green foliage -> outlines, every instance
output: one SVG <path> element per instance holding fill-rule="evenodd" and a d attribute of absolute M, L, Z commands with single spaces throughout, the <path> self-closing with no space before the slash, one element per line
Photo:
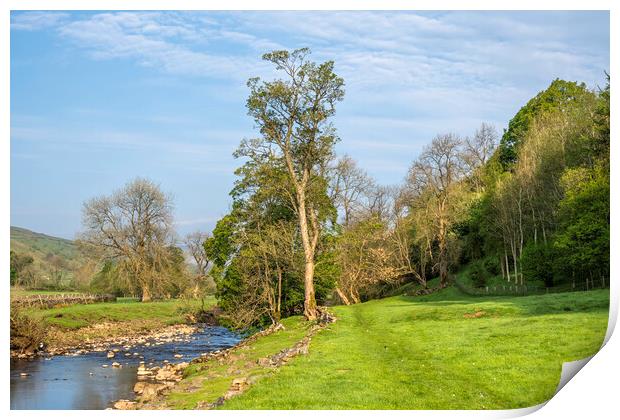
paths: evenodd
<path fill-rule="evenodd" d="M 123 284 L 116 265 L 111 261 L 107 261 L 103 265 L 100 271 L 93 276 L 90 285 L 90 290 L 94 293 L 111 294 L 115 296 L 121 296 L 125 293 L 126 289 Z"/>
<path fill-rule="evenodd" d="M 526 283 L 530 283 L 538 281 L 544 282 L 546 287 L 550 287 L 554 286 L 555 255 L 556 255 L 554 248 L 549 243 L 539 242 L 538 243 L 530 242 L 524 248 L 521 258 L 522 272 L 525 278 Z"/>
<path fill-rule="evenodd" d="M 13 251 L 10 251 L 10 284 L 12 287 L 15 283 L 17 279 L 17 270 L 13 263 L 14 253 Z"/>
<path fill-rule="evenodd" d="M 503 134 L 498 151 L 499 161 L 504 169 L 509 169 L 517 161 L 519 145 L 523 140 L 533 120 L 538 116 L 546 112 L 558 109 L 562 110 L 569 106 L 573 106 L 583 100 L 587 96 L 592 96 L 592 93 L 587 90 L 585 84 L 555 79 L 548 88 L 541 92 L 524 105 L 510 121 L 507 129 Z"/>
<path fill-rule="evenodd" d="M 497 256 L 496 255 L 492 255 L 487 257 L 482 261 L 484 269 L 490 274 L 494 276 L 500 275 L 501 274 L 501 270 L 500 263 Z"/>
<path fill-rule="evenodd" d="M 594 124 L 595 134 L 591 140 L 591 146 L 592 154 L 596 156 L 606 165 L 608 171 L 610 147 L 610 88 L 609 75 L 607 75 L 607 82 L 606 86 L 599 94 L 596 111 L 594 117 Z"/>
<path fill-rule="evenodd" d="M 479 288 L 485 287 L 487 284 L 488 274 L 482 262 L 480 261 L 476 261 L 470 266 L 469 275 L 473 282 L 474 287 Z"/>
<path fill-rule="evenodd" d="M 591 172 L 587 180 L 575 182 L 576 174 L 584 171 L 567 171 L 563 180 L 566 188 L 565 197 L 560 203 L 559 212 L 559 219 L 560 227 L 554 241 L 554 245 L 559 254 L 558 258 L 561 265 L 572 277 L 597 279 L 601 277 L 609 279 L 610 249 L 610 188 L 608 175 L 600 169 Z"/>
<path fill-rule="evenodd" d="M 19 352 L 32 352 L 38 349 L 40 344 L 44 341 L 46 334 L 45 324 L 40 322 L 39 320 L 29 315 L 26 310 L 14 304 L 11 304 L 10 315 L 10 349 Z"/>
<path fill-rule="evenodd" d="M 547 287 L 569 283 L 583 283 L 587 280 L 603 285 L 609 277 L 609 121 L 610 84 L 598 92 L 589 91 L 583 84 L 554 79 L 551 85 L 523 106 L 511 121 L 495 154 L 481 170 L 483 188 L 481 194 L 469 209 L 466 218 L 456 231 L 462 246 L 461 263 L 467 263 L 483 257 L 485 266 L 490 261 L 504 263 L 506 253 L 512 277 L 515 269 L 522 272 L 516 277 L 530 283 L 543 282 Z M 486 268 L 495 277 L 501 272 L 501 265 Z"/>
<path fill-rule="evenodd" d="M 10 253 L 10 284 L 14 285 L 23 281 L 21 280 L 26 280 L 27 274 L 27 270 L 32 264 L 34 260 L 32 256 L 19 254 L 11 250 Z"/>
<path fill-rule="evenodd" d="M 27 267 L 22 268 L 22 279 L 18 278 L 20 269 L 17 269 L 13 281 L 18 283 L 25 287 L 41 289 L 42 288 L 54 288 L 64 290 L 69 290 L 88 285 L 89 278 L 80 278 L 80 269 L 90 261 L 78 248 L 74 241 L 34 232 L 19 227 L 11 226 L 10 231 L 10 245 L 12 253 L 16 254 L 18 258 L 28 258 L 32 260 Z"/>

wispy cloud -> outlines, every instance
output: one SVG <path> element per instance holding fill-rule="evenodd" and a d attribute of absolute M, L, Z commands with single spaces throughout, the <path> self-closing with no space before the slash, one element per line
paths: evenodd
<path fill-rule="evenodd" d="M 84 197 L 105 192 L 136 174 L 161 179 L 179 193 L 181 206 L 193 207 L 180 220 L 180 227 L 214 223 L 210 216 L 226 210 L 235 167 L 241 164 L 230 156 L 240 139 L 256 134 L 242 108 L 247 92 L 243 82 L 252 76 L 273 77 L 273 70 L 259 58 L 266 50 L 311 47 L 314 61 L 335 60 L 337 73 L 346 80 L 346 100 L 339 104 L 335 122 L 342 140 L 336 150 L 349 154 L 382 183 L 398 183 L 421 148 L 438 133 L 472 134 L 482 121 L 494 123 L 500 131 L 526 100 L 547 86 L 553 78 L 584 81 L 592 87 L 605 81 L 603 71 L 609 69 L 609 12 L 284 12 L 59 12 L 11 12 L 11 30 L 16 39 L 12 79 L 11 154 L 20 163 L 12 166 L 12 192 L 25 191 L 11 203 L 16 208 L 49 208 L 53 202 L 62 214 L 80 187 Z M 108 64 L 118 65 L 118 73 L 107 75 Z M 41 186 L 36 194 L 30 193 L 33 179 Z M 37 216 L 23 219 L 38 222 Z M 56 217 L 47 224 L 55 227 Z"/>
<path fill-rule="evenodd" d="M 56 27 L 63 22 L 69 17 L 70 14 L 59 12 L 34 11 L 36 12 L 27 12 L 13 13 L 11 16 L 11 30 L 23 30 L 32 31 L 44 29 L 52 27 Z"/>
<path fill-rule="evenodd" d="M 82 147 L 87 150 L 147 151 L 151 153 L 157 151 L 165 155 L 178 157 L 183 156 L 197 161 L 206 157 L 218 157 L 224 154 L 231 154 L 238 142 L 247 133 L 235 130 L 212 130 L 204 129 L 183 134 L 182 138 L 178 135 L 174 137 L 142 131 L 104 130 L 93 131 L 86 128 L 65 126 L 59 127 L 49 122 L 45 124 L 40 124 L 27 126 L 18 124 L 11 125 L 11 141 L 16 142 L 25 142 L 38 143 L 39 147 L 58 150 L 63 148 L 74 149 Z M 183 140 L 191 137 L 193 141 Z"/>
<path fill-rule="evenodd" d="M 267 50 L 312 45 L 317 57 L 336 60 L 338 68 L 346 78 L 348 86 L 361 90 L 388 86 L 394 92 L 431 86 L 484 86 L 490 82 L 510 88 L 519 74 L 544 78 L 554 70 L 559 76 L 590 81 L 598 80 L 608 62 L 604 47 L 595 52 L 583 38 L 592 37 L 591 27 L 579 22 L 592 18 L 596 14 L 553 14 L 553 18 L 545 19 L 541 14 L 370 12 L 352 12 L 131 12 L 97 13 L 68 19 L 66 14 L 46 12 L 25 12 L 13 16 L 12 30 L 29 30 L 55 26 L 59 35 L 97 60 L 130 59 L 141 65 L 158 69 L 171 74 L 218 78 L 246 79 L 251 75 L 269 72 L 258 57 Z"/>

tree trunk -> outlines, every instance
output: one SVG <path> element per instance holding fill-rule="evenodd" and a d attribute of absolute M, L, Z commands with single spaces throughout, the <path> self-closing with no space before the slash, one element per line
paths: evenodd
<path fill-rule="evenodd" d="M 298 205 L 298 215 L 303 248 L 304 248 L 305 263 L 304 282 L 304 315 L 307 320 L 315 320 L 317 316 L 316 311 L 316 304 L 314 284 L 313 280 L 314 276 L 314 250 L 310 237 L 306 211 L 305 194 L 305 186 L 301 185 L 298 189 L 297 195 Z"/>
<path fill-rule="evenodd" d="M 147 285 L 146 283 L 142 285 L 142 294 L 141 301 L 144 302 L 149 302 L 152 300 L 150 290 L 148 284 Z"/>
<path fill-rule="evenodd" d="M 338 295 L 344 304 L 348 306 L 349 305 L 351 304 L 350 300 L 347 297 L 338 286 L 335 290 Z"/>
<path fill-rule="evenodd" d="M 443 213 L 444 209 L 442 204 L 439 210 L 440 217 L 439 224 L 439 233 L 438 237 L 439 247 L 439 267 L 440 283 L 440 287 L 446 287 L 448 283 L 448 265 L 447 244 L 447 240 L 446 223 L 444 219 Z"/>
<path fill-rule="evenodd" d="M 277 271 L 278 279 L 278 290 L 277 307 L 277 311 L 278 321 L 280 320 L 281 316 L 281 308 L 282 288 L 282 272 L 280 268 L 279 267 Z"/>
<path fill-rule="evenodd" d="M 507 281 L 510 282 L 510 269 L 508 257 L 508 254 L 505 248 L 505 261 L 506 271 Z"/>
<path fill-rule="evenodd" d="M 500 255 L 499 261 L 500 259 L 500 264 L 502 275 L 502 279 L 504 279 L 506 278 L 504 264 L 503 260 Z"/>
<path fill-rule="evenodd" d="M 304 304 L 304 315 L 307 320 L 314 320 L 317 318 L 315 292 L 313 279 L 314 271 L 314 262 L 314 260 L 306 261 L 305 267 L 304 280 L 305 291 Z"/>

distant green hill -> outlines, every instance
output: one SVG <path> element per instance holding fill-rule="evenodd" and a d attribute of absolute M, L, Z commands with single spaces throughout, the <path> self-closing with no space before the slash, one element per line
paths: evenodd
<path fill-rule="evenodd" d="M 95 266 L 92 262 L 80 252 L 75 242 L 70 240 L 51 236 L 31 231 L 23 228 L 11 226 L 10 231 L 10 250 L 16 254 L 33 257 L 33 262 L 29 267 L 27 272 L 22 279 L 26 286 L 33 287 L 51 287 L 72 288 L 77 287 L 80 282 L 89 280 L 89 266 Z"/>

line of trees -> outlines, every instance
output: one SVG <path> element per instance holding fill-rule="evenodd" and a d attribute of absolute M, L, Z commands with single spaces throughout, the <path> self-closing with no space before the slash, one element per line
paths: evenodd
<path fill-rule="evenodd" d="M 218 222 L 212 236 L 205 243 L 208 259 L 213 261 L 218 300 L 232 325 L 243 326 L 255 323 L 276 322 L 283 316 L 302 313 L 309 319 L 317 318 L 317 303 L 340 301 L 347 305 L 378 296 L 386 290 L 409 280 L 428 288 L 428 278 L 439 277 L 439 287 L 446 287 L 453 279 L 452 273 L 464 264 L 474 263 L 478 286 L 484 285 L 485 272 L 516 284 L 535 283 L 556 284 L 581 278 L 605 284 L 609 277 L 609 87 L 594 93 L 581 84 L 557 80 L 525 105 L 510 122 L 501 139 L 494 127 L 484 123 L 470 138 L 448 133 L 436 136 L 413 163 L 402 185 L 382 187 L 348 156 L 336 158 L 333 146 L 339 138 L 330 120 L 344 94 L 344 81 L 333 73 L 333 62 L 318 64 L 309 61 L 307 48 L 291 52 L 279 51 L 263 55 L 283 77 L 270 82 L 250 78 L 247 108 L 260 133 L 259 138 L 243 140 L 235 155 L 246 160 L 236 172 L 232 211 Z"/>
<path fill-rule="evenodd" d="M 344 80 L 335 74 L 332 60 L 318 64 L 309 60 L 309 49 L 268 52 L 262 58 L 273 66 L 280 77 L 272 81 L 250 78 L 247 110 L 258 130 L 258 137 L 243 140 L 234 154 L 244 162 L 236 171 L 231 211 L 218 221 L 211 236 L 198 232 L 187 236 L 183 242 L 196 267 L 189 274 L 183 251 L 176 245 L 172 222 L 172 199 L 150 180 L 136 179 L 112 195 L 89 200 L 84 206 L 84 230 L 79 244 L 105 263 L 93 280 L 93 287 L 114 288 L 140 295 L 143 301 L 187 293 L 197 298 L 213 287 L 228 324 L 237 327 L 278 322 L 282 317 L 302 313 L 308 320 L 319 318 L 322 304 L 337 302 L 351 304 L 379 296 L 405 282 L 415 282 L 428 289 L 430 279 L 438 277 L 438 288 L 451 284 L 455 271 L 470 263 L 475 286 L 483 286 L 488 275 L 497 275 L 512 284 L 558 284 L 585 281 L 591 286 L 609 284 L 609 82 L 603 90 L 591 91 L 582 84 L 557 80 L 527 103 L 509 123 L 501 138 L 493 126 L 483 123 L 470 138 L 451 133 L 436 135 L 413 162 L 401 185 L 379 185 L 349 156 L 337 157 L 333 148 L 339 139 L 333 121 L 337 104 L 344 99 Z"/>
<path fill-rule="evenodd" d="M 590 91 L 582 84 L 555 79 L 550 86 L 527 103 L 511 121 L 501 140 L 498 150 L 482 169 L 484 191 L 476 200 L 463 229 L 465 242 L 479 253 L 469 258 L 489 257 L 498 264 L 505 281 L 521 285 L 538 281 L 548 286 L 569 282 L 607 283 L 609 278 L 609 86 L 598 92 Z"/>

